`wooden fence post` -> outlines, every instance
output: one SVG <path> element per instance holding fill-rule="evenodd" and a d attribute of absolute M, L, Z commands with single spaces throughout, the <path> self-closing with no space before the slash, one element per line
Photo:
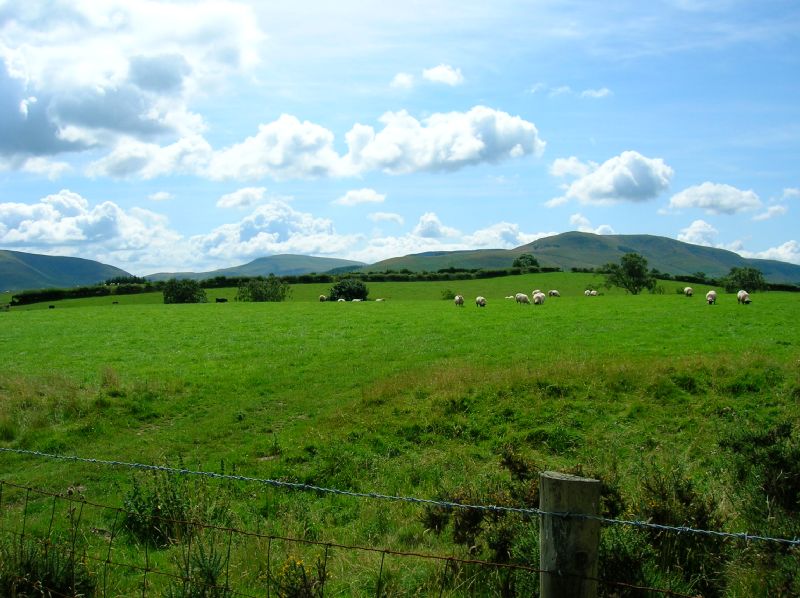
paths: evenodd
<path fill-rule="evenodd" d="M 600 522 L 596 519 L 542 514 L 540 518 L 540 568 L 543 572 L 540 578 L 540 588 L 541 598 L 596 598 L 597 591 L 598 558 Z M 540 510 L 549 513 L 563 513 L 597 515 L 599 511 L 600 481 L 554 472 L 541 472 L 540 477 Z"/>

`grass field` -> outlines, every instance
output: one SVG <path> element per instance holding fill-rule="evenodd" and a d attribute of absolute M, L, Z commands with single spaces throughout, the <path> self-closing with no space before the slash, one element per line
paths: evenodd
<path fill-rule="evenodd" d="M 797 500 L 758 494 L 769 474 L 762 449 L 772 437 L 771 459 L 794 454 L 800 442 L 800 295 L 758 292 L 750 306 L 737 305 L 734 295 L 721 294 L 716 306 L 706 306 L 699 286 L 693 299 L 676 294 L 678 283 L 664 282 L 664 294 L 631 296 L 612 289 L 597 297 L 583 297 L 586 286 L 600 287 L 600 276 L 556 273 L 471 281 L 369 284 L 370 298 L 385 297 L 386 302 L 320 303 L 315 299 L 330 285 L 296 285 L 288 302 L 277 304 L 213 303 L 215 296 L 234 297 L 235 289 L 210 290 L 208 305 L 162 305 L 159 294 L 86 299 L 31 306 L 0 313 L 0 438 L 5 446 L 99 458 L 219 469 L 262 478 L 277 478 L 348 490 L 493 503 L 522 501 L 520 488 L 535 489 L 534 472 L 550 469 L 581 472 L 599 477 L 612 489 L 613 514 L 652 519 L 664 511 L 681 519 L 670 524 L 716 525 L 723 530 L 798 535 Z M 267 498 L 251 487 L 230 492 L 232 510 L 238 523 L 296 536 L 401 549 L 497 557 L 489 522 L 473 533 L 474 547 L 460 545 L 451 531 L 431 532 L 432 512 L 414 506 L 353 501 L 271 490 Z M 638 581 L 721 595 L 751 595 L 766 582 L 798 589 L 798 572 L 783 560 L 798 557 L 732 549 L 715 555 L 715 576 L 690 571 L 686 563 L 644 571 Z M 131 472 L 3 455 L 0 459 L 0 476 L 8 481 L 59 492 L 78 486 L 88 499 L 119 505 L 132 483 Z M 430 581 L 431 571 L 398 567 L 392 577 L 397 596 Z M 543 306 L 521 306 L 502 297 L 535 288 L 559 288 L 563 297 L 547 299 Z M 605 536 L 619 554 L 640 549 L 634 537 Z M 358 594 L 368 585 L 367 572 L 340 586 L 341 595 Z M 465 294 L 468 305 L 460 309 L 440 298 L 445 289 Z M 514 555 L 531 541 L 528 532 L 515 528 Z M 488 307 L 479 310 L 469 301 L 479 293 L 489 298 Z M 783 483 L 800 485 L 789 469 Z M 788 428 L 788 436 L 766 434 Z"/>

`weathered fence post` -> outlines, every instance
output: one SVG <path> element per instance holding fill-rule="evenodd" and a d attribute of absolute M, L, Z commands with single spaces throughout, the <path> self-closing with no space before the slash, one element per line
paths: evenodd
<path fill-rule="evenodd" d="M 598 555 L 600 522 L 596 519 L 543 514 L 540 518 L 540 561 L 541 577 L 540 588 L 541 598 L 595 598 L 597 594 Z M 563 513 L 593 515 L 598 515 L 601 483 L 596 480 L 554 472 L 542 472 L 540 476 L 540 509 L 546 513 Z"/>

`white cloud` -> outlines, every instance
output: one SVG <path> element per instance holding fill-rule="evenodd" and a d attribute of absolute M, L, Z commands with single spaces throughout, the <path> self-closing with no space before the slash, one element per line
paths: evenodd
<path fill-rule="evenodd" d="M 482 229 L 478 230 L 471 234 L 464 236 L 464 241 L 467 247 L 474 248 L 496 248 L 509 249 L 518 247 L 532 242 L 540 238 L 556 234 L 552 232 L 526 233 L 522 232 L 517 224 L 505 222 L 501 222 Z"/>
<path fill-rule="evenodd" d="M 369 213 L 368 217 L 371 221 L 376 222 L 393 222 L 399 225 L 404 225 L 404 219 L 401 215 L 396 213 L 382 212 Z"/>
<path fill-rule="evenodd" d="M 698 208 L 702 209 L 709 214 L 726 214 L 731 215 L 742 211 L 753 210 L 761 207 L 762 203 L 756 194 L 751 190 L 743 191 L 730 185 L 705 182 L 700 185 L 690 187 L 673 196 L 670 200 L 669 207 L 673 209 Z"/>
<path fill-rule="evenodd" d="M 551 97 L 556 97 L 564 95 L 572 94 L 572 90 L 570 86 L 564 85 L 555 88 L 551 88 L 548 94 Z"/>
<path fill-rule="evenodd" d="M 372 170 L 381 170 L 393 174 L 404 174 L 421 171 L 449 171 L 480 163 L 493 163 L 530 154 L 541 155 L 546 144 L 540 139 L 536 125 L 516 116 L 482 106 L 477 106 L 466 112 L 436 113 L 420 122 L 405 111 L 385 113 L 379 120 L 385 127 L 377 133 L 371 126 L 356 124 L 346 136 L 349 152 L 346 158 L 352 172 L 366 172 Z"/>
<path fill-rule="evenodd" d="M 589 219 L 580 213 L 576 213 L 570 216 L 570 225 L 580 232 L 586 232 L 601 235 L 609 235 L 616 234 L 613 228 L 609 224 L 604 224 L 597 227 L 593 227 Z"/>
<path fill-rule="evenodd" d="M 459 231 L 453 228 L 443 225 L 435 213 L 429 212 L 421 216 L 418 223 L 414 229 L 413 234 L 418 237 L 434 239 L 439 239 L 445 237 L 454 237 L 460 235 Z"/>
<path fill-rule="evenodd" d="M 593 162 L 584 163 L 572 155 L 570 158 L 557 158 L 552 164 L 549 170 L 551 175 L 559 177 L 571 176 L 576 177 L 583 177 L 589 174 L 599 166 Z"/>
<path fill-rule="evenodd" d="M 266 187 L 246 187 L 220 197 L 216 204 L 219 208 L 247 208 L 261 203 L 266 192 Z"/>
<path fill-rule="evenodd" d="M 694 221 L 687 227 L 681 230 L 677 237 L 681 241 L 697 245 L 708 246 L 715 246 L 715 241 L 718 235 L 719 231 L 706 221 L 699 219 Z"/>
<path fill-rule="evenodd" d="M 787 199 L 791 198 L 796 199 L 800 198 L 800 188 L 785 188 L 783 191 L 783 199 Z"/>
<path fill-rule="evenodd" d="M 460 85 L 464 82 L 464 78 L 461 72 L 460 68 L 453 68 L 451 65 L 441 64 L 435 67 L 427 69 L 424 69 L 422 74 L 423 78 L 431 82 L 454 86 Z"/>
<path fill-rule="evenodd" d="M 758 221 L 764 221 L 783 214 L 787 213 L 788 209 L 786 206 L 781 205 L 769 206 L 766 211 L 756 215 L 751 220 Z"/>
<path fill-rule="evenodd" d="M 413 87 L 414 83 L 414 78 L 412 74 L 406 73 L 401 72 L 396 74 L 389 85 L 393 88 L 402 89 L 409 89 Z"/>
<path fill-rule="evenodd" d="M 174 195 L 172 193 L 164 191 L 161 191 L 150 194 L 147 198 L 152 201 L 159 202 L 168 201 L 174 199 Z"/>
<path fill-rule="evenodd" d="M 580 93 L 580 97 L 585 98 L 597 99 L 604 98 L 611 96 L 612 94 L 611 90 L 605 87 L 598 89 L 586 89 Z"/>
<path fill-rule="evenodd" d="M 144 179 L 151 179 L 159 176 L 181 174 L 203 174 L 212 155 L 212 148 L 199 134 L 183 138 L 167 146 L 141 142 L 132 138 L 123 138 L 108 155 L 90 164 L 86 169 L 88 176 L 107 176 L 115 178 L 127 178 L 140 177 Z"/>
<path fill-rule="evenodd" d="M 800 264 L 800 243 L 795 240 L 791 240 L 784 243 L 779 246 L 756 252 L 741 250 L 739 252 L 743 257 L 759 259 L 765 259 L 776 260 L 796 264 Z"/>
<path fill-rule="evenodd" d="M 266 254 L 287 253 L 314 255 L 328 255 L 341 254 L 362 238 L 358 235 L 340 235 L 336 233 L 332 221 L 294 210 L 286 201 L 273 200 L 267 203 L 256 207 L 253 212 L 237 222 L 221 225 L 207 234 L 194 236 L 190 240 L 190 245 L 197 254 L 232 263 L 238 260 L 253 259 Z"/>
<path fill-rule="evenodd" d="M 661 158 L 650 159 L 634 151 L 626 151 L 618 156 L 610 159 L 598 166 L 592 163 L 582 164 L 573 158 L 555 162 L 551 171 L 560 175 L 581 176 L 577 180 L 568 185 L 563 196 L 548 201 L 545 205 L 551 207 L 564 204 L 573 199 L 582 204 L 593 205 L 611 205 L 625 201 L 636 202 L 643 202 L 654 198 L 668 187 L 674 172 Z"/>
<path fill-rule="evenodd" d="M 22 165 L 21 169 L 26 172 L 44 176 L 51 180 L 55 180 L 67 172 L 71 170 L 70 165 L 65 162 L 51 160 L 41 157 L 32 157 L 25 160 Z"/>
<path fill-rule="evenodd" d="M 385 200 L 386 196 L 385 194 L 380 194 L 372 188 L 363 188 L 361 189 L 347 191 L 343 196 L 335 200 L 333 203 L 337 205 L 348 206 L 353 206 L 365 203 L 381 203 Z"/>

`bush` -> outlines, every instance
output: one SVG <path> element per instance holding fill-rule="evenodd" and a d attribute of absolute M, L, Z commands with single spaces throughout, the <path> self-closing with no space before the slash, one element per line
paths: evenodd
<path fill-rule="evenodd" d="M 205 292 L 198 281 L 187 279 L 179 280 L 174 278 L 169 280 L 163 286 L 164 304 L 193 303 L 203 303 L 207 302 L 207 297 Z"/>
<path fill-rule="evenodd" d="M 21 542 L 5 540 L 0 545 L 0 593 L 4 596 L 94 596 L 95 578 L 87 568 L 84 559 L 79 558 L 78 552 L 83 552 L 83 547 L 70 548 L 72 542 L 67 538 L 50 538 L 41 543 L 30 539 Z"/>
<path fill-rule="evenodd" d="M 280 302 L 285 300 L 289 295 L 291 290 L 288 284 L 271 274 L 268 278 L 257 278 L 242 282 L 238 288 L 235 300 L 249 302 Z"/>
<path fill-rule="evenodd" d="M 353 278 L 345 278 L 336 283 L 329 291 L 328 296 L 328 301 L 336 301 L 341 298 L 351 302 L 354 299 L 366 300 L 368 296 L 368 290 L 363 281 Z"/>

